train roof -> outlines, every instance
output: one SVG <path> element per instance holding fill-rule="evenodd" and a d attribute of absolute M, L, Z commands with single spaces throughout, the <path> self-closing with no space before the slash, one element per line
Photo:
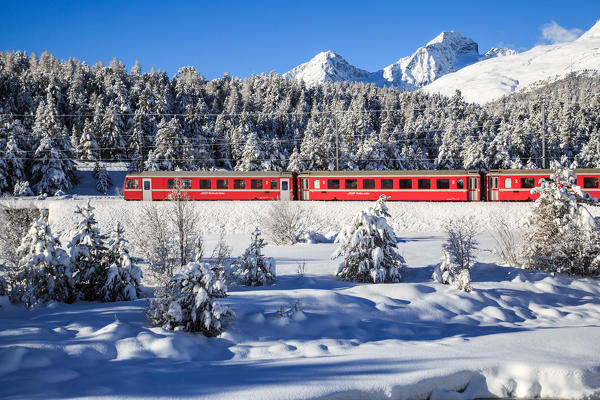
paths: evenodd
<path fill-rule="evenodd" d="M 554 169 L 496 169 L 488 171 L 488 175 L 546 175 L 548 176 L 556 172 Z M 581 175 L 590 174 L 600 174 L 600 168 L 593 168 L 585 169 L 574 169 L 573 171 L 576 175 L 581 174 Z"/>
<path fill-rule="evenodd" d="M 127 177 L 139 177 L 143 178 L 148 177 L 183 177 L 187 178 L 206 177 L 279 177 L 292 178 L 292 172 L 266 171 L 144 171 L 142 172 L 131 172 L 127 174 Z"/>
<path fill-rule="evenodd" d="M 363 170 L 359 171 L 307 171 L 299 173 L 299 176 L 360 176 L 435 176 L 450 176 L 479 175 L 479 171 L 475 170 L 372 170 L 366 171 Z"/>

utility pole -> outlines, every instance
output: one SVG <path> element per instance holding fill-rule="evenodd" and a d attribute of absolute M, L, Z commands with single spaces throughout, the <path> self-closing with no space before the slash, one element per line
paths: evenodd
<path fill-rule="evenodd" d="M 334 128 L 335 132 L 336 148 L 336 171 L 339 171 L 339 136 L 337 126 L 337 112 L 333 110 L 334 116 Z"/>
<path fill-rule="evenodd" d="M 542 168 L 546 169 L 546 165 L 545 142 L 546 135 L 545 112 L 545 103 L 543 100 L 542 103 L 541 109 L 542 115 Z"/>

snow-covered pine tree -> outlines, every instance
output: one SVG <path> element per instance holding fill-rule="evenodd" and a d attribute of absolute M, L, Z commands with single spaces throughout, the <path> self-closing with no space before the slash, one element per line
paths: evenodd
<path fill-rule="evenodd" d="M 256 171 L 261 170 L 263 165 L 263 161 L 267 158 L 261 149 L 256 132 L 251 132 L 247 139 L 242 151 L 241 158 L 235 168 L 238 171 Z"/>
<path fill-rule="evenodd" d="M 180 272 L 172 277 L 161 297 L 151 300 L 147 312 L 147 316 L 152 326 L 160 327 L 171 330 L 181 330 L 189 332 L 199 332 L 206 336 L 217 336 L 222 332 L 227 319 L 233 316 L 233 311 L 214 299 L 225 297 L 227 289 L 224 283 L 215 277 L 208 264 L 192 262 L 182 267 Z"/>
<path fill-rule="evenodd" d="M 113 302 L 118 301 L 129 301 L 139 298 L 141 289 L 142 270 L 136 266 L 129 253 L 128 242 L 124 237 L 124 230 L 118 221 L 112 231 L 104 263 L 108 268 L 104 284 L 100 290 L 99 297 L 101 301 Z"/>
<path fill-rule="evenodd" d="M 251 233 L 251 242 L 249 246 L 244 252 L 236 261 L 232 266 L 232 274 L 234 278 L 239 284 L 249 286 L 261 286 L 274 283 L 276 274 L 276 267 L 275 260 L 269 257 L 265 257 L 262 253 L 262 249 L 266 244 L 261 236 L 261 231 L 257 228 Z"/>
<path fill-rule="evenodd" d="M 65 252 L 59 247 L 60 243 L 57 238 L 52 235 L 48 220 L 48 210 L 41 210 L 39 219 L 33 223 L 27 234 L 23 238 L 16 254 L 20 260 L 15 275 L 9 279 L 11 288 L 10 295 L 11 301 L 24 303 L 28 308 L 52 300 L 64 302 L 70 302 L 74 300 L 69 259 Z"/>
<path fill-rule="evenodd" d="M 4 139 L 0 137 L 0 154 L 4 155 L 0 159 L 0 196 L 5 192 L 9 192 L 9 173 L 8 166 L 4 157 L 5 148 L 6 148 Z"/>
<path fill-rule="evenodd" d="M 6 150 L 3 156 L 7 169 L 10 173 L 8 176 L 9 189 L 14 193 L 15 185 L 19 182 L 25 180 L 25 168 L 24 161 L 26 158 L 26 152 L 21 149 L 19 142 L 21 140 L 26 136 L 25 129 L 19 120 L 15 120 L 10 127 L 8 138 L 6 145 Z"/>
<path fill-rule="evenodd" d="M 76 152 L 80 159 L 85 160 L 91 160 L 89 161 L 97 160 L 100 156 L 100 149 L 95 136 L 93 123 L 88 120 L 84 123 L 82 135 L 79 141 Z"/>
<path fill-rule="evenodd" d="M 172 117 L 167 123 L 164 119 L 159 123 L 155 141 L 155 146 L 154 150 L 149 152 L 148 159 L 145 166 L 147 170 L 155 171 L 168 170 L 166 171 L 181 170 L 187 170 L 191 156 L 189 153 L 181 127 L 176 117 Z"/>
<path fill-rule="evenodd" d="M 55 110 L 49 94 L 47 102 L 42 101 L 37 110 L 33 136 L 39 139 L 34 152 L 31 170 L 32 173 L 33 191 L 39 194 L 46 193 L 52 195 L 60 190 L 65 191 L 69 190 L 72 186 L 75 180 L 70 143 L 65 137 L 59 123 L 55 118 Z"/>
<path fill-rule="evenodd" d="M 100 233 L 93 212 L 93 208 L 88 200 L 88 204 L 83 207 L 76 206 L 75 213 L 81 217 L 76 228 L 71 234 L 71 238 L 70 243 L 66 246 L 69 248 L 74 281 L 77 298 L 81 300 L 91 301 L 100 300 L 99 295 L 100 290 L 106 282 L 107 268 L 105 261 L 107 254 L 107 249 L 105 243 L 106 237 Z"/>
<path fill-rule="evenodd" d="M 525 260 L 523 268 L 544 270 L 553 272 L 582 275 L 597 275 L 600 271 L 600 228 L 584 204 L 596 204 L 599 200 L 592 197 L 576 185 L 576 175 L 570 170 L 554 164 L 555 172 L 548 178 L 542 180 L 539 188 L 532 189 L 532 193 L 539 193 L 540 197 L 535 202 L 527 221 L 523 240 L 524 246 L 521 254 Z"/>
<path fill-rule="evenodd" d="M 97 160 L 94 167 L 94 176 L 97 180 L 96 185 L 97 190 L 101 193 L 106 194 L 111 186 L 112 184 L 105 165 L 101 165 Z"/>
<path fill-rule="evenodd" d="M 370 283 L 397 282 L 401 280 L 401 268 L 405 265 L 405 261 L 401 255 L 397 253 L 397 246 L 395 233 L 386 220 L 390 215 L 386 203 L 387 196 L 383 195 L 374 204 L 359 212 L 352 220 L 350 224 L 343 228 L 336 239 L 339 246 L 332 258 L 344 257 L 338 268 L 337 276 L 344 280 Z"/>

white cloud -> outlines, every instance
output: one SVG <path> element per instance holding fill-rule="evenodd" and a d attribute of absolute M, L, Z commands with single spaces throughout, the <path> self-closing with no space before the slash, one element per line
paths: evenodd
<path fill-rule="evenodd" d="M 576 28 L 567 29 L 559 25 L 554 21 L 543 25 L 540 28 L 542 34 L 540 39 L 544 42 L 553 44 L 554 43 L 558 43 L 574 41 L 584 32 L 580 29 Z"/>

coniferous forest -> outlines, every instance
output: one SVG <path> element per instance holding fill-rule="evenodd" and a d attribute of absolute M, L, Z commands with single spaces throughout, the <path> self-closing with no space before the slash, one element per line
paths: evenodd
<path fill-rule="evenodd" d="M 591 73 L 570 75 L 550 83 L 541 83 L 528 92 L 518 93 L 485 105 L 466 103 L 458 91 L 452 98 L 354 83 L 329 83 L 309 88 L 300 81 L 286 79 L 274 73 L 240 79 L 228 76 L 207 81 L 194 67 L 183 67 L 172 77 L 161 71 L 143 72 L 137 63 L 128 72 L 120 61 L 113 59 L 108 66 L 98 63 L 92 66 L 73 58 L 62 62 L 46 51 L 40 55 L 11 51 L 0 54 L 0 193 L 28 194 L 47 193 L 70 189 L 76 180 L 74 172 L 77 160 L 126 162 L 130 170 L 196 170 L 219 169 L 254 170 L 411 169 L 477 169 L 542 167 L 542 148 L 545 141 L 546 167 L 552 159 L 572 167 L 600 167 L 600 99 L 596 94 L 600 85 L 600 78 Z"/>

